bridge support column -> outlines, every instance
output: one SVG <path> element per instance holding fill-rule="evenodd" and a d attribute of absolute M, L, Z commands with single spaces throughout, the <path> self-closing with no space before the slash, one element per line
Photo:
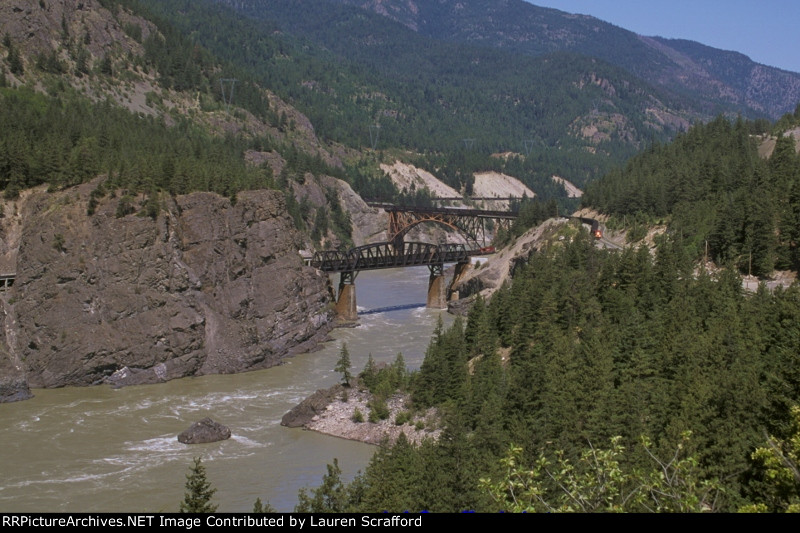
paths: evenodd
<path fill-rule="evenodd" d="M 446 291 L 447 287 L 445 282 L 444 269 L 443 264 L 429 266 L 430 274 L 427 301 L 427 307 L 432 308 L 443 309 L 447 308 Z"/>
<path fill-rule="evenodd" d="M 337 319 L 344 322 L 357 322 L 357 317 L 356 294 L 355 279 L 357 272 L 340 272 L 340 279 L 337 302 L 335 307 Z"/>
<path fill-rule="evenodd" d="M 467 273 L 471 268 L 471 262 L 464 262 L 455 264 L 454 276 L 447 289 L 448 299 L 451 301 L 459 300 L 459 292 L 457 288 L 459 284 Z"/>

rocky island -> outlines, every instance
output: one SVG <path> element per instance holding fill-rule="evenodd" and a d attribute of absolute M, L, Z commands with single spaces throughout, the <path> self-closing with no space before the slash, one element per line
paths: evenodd
<path fill-rule="evenodd" d="M 284 415 L 280 424 L 289 427 L 298 427 L 338 437 L 376 445 L 387 442 L 392 444 L 402 434 L 412 443 L 418 444 L 427 438 L 436 440 L 440 433 L 436 409 L 430 409 L 421 414 L 417 414 L 398 424 L 402 419 L 397 417 L 406 411 L 408 399 L 406 394 L 394 394 L 387 400 L 388 414 L 386 418 L 372 422 L 368 420 L 369 404 L 373 397 L 371 393 L 358 386 L 348 387 L 338 384 L 330 388 L 317 391 Z"/>

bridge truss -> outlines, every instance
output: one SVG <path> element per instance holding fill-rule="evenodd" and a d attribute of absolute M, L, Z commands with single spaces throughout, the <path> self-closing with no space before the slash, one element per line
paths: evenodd
<path fill-rule="evenodd" d="M 427 306 L 434 308 L 446 308 L 446 292 L 444 270 L 445 263 L 457 263 L 457 269 L 468 264 L 470 255 L 475 251 L 470 251 L 462 244 L 446 244 L 440 245 L 418 242 L 402 242 L 398 245 L 390 242 L 377 243 L 354 248 L 346 251 L 326 251 L 316 252 L 311 261 L 311 266 L 328 273 L 340 273 L 338 297 L 336 303 L 336 313 L 340 320 L 351 322 L 357 319 L 357 311 L 355 289 L 355 279 L 360 271 L 415 266 L 427 266 L 430 271 Z"/>
<path fill-rule="evenodd" d="M 509 229 L 512 220 L 518 217 L 517 212 L 437 207 L 435 208 L 398 206 L 387 204 L 370 204 L 384 209 L 389 215 L 389 233 L 390 241 L 399 245 L 403 240 L 404 236 L 414 227 L 422 223 L 430 222 L 443 225 L 461 233 L 467 238 L 468 242 L 476 247 L 486 246 L 486 231 L 485 224 L 487 220 L 493 220 L 498 227 Z"/>
<path fill-rule="evenodd" d="M 360 270 L 369 270 L 415 266 L 426 266 L 438 268 L 446 263 L 462 263 L 468 261 L 469 252 L 463 244 L 449 244 L 437 245 L 428 243 L 414 242 L 402 243 L 402 247 L 397 247 L 390 241 L 357 247 L 346 251 L 326 251 L 316 252 L 311 262 L 311 266 L 328 273 L 350 273 L 354 277 Z"/>

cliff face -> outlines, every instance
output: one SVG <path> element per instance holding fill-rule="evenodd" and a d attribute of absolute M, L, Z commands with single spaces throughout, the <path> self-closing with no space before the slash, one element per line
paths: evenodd
<path fill-rule="evenodd" d="M 102 58 L 111 51 L 123 55 L 132 54 L 138 56 L 143 54 L 143 46 L 123 30 L 123 25 L 138 27 L 142 43 L 156 29 L 153 24 L 122 9 L 114 9 L 115 14 L 103 7 L 99 0 L 44 0 L 37 2 L 30 0 L 4 0 L 0 5 L 0 30 L 3 36 L 7 35 L 31 64 L 37 54 L 48 54 L 56 51 L 62 60 L 72 62 L 67 54 L 61 54 L 64 45 L 72 36 L 93 58 Z"/>
<path fill-rule="evenodd" d="M 20 222 L 15 285 L 4 294 L 6 317 L 5 335 L 8 357 L 0 349 L 0 368 L 12 367 L 16 360 L 29 387 L 55 387 L 106 382 L 118 385 L 158 382 L 191 375 L 236 372 L 272 366 L 284 356 L 308 349 L 328 335 L 333 319 L 328 277 L 303 264 L 298 253 L 300 239 L 288 217 L 281 193 L 273 191 L 240 192 L 237 203 L 210 193 L 199 193 L 163 200 L 160 214 L 155 219 L 134 215 L 115 217 L 120 198 L 103 197 L 93 216 L 85 214 L 93 183 L 59 193 L 34 192 L 4 211 L 17 211 Z M 16 390 L 9 377 L 0 386 L 0 392 Z"/>
<path fill-rule="evenodd" d="M 380 209 L 369 207 L 363 199 L 353 190 L 349 184 L 341 180 L 327 176 L 321 176 L 320 180 L 323 186 L 334 189 L 337 193 L 341 206 L 349 215 L 352 225 L 352 236 L 354 244 L 358 246 L 370 243 L 386 241 L 388 239 L 387 230 L 389 225 L 387 213 Z"/>

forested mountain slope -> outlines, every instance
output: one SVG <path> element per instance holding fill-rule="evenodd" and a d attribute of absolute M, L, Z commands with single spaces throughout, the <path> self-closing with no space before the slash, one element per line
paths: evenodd
<path fill-rule="evenodd" d="M 644 223 L 662 220 L 668 222 L 670 232 L 679 236 L 695 258 L 707 250 L 711 258 L 720 264 L 734 265 L 744 272 L 761 276 L 770 274 L 774 268 L 797 270 L 800 263 L 798 252 L 800 220 L 800 158 L 797 154 L 795 138 L 780 131 L 769 159 L 759 158 L 758 147 L 767 132 L 759 131 L 755 124 L 740 120 L 732 123 L 721 117 L 706 125 L 697 125 L 670 144 L 654 146 L 631 160 L 621 169 L 608 174 L 587 189 L 583 202 L 617 218 Z M 780 121 L 785 127 L 800 120 L 800 107 Z"/>
<path fill-rule="evenodd" d="M 359 6 L 397 21 L 422 34 L 438 40 L 478 44 L 533 55 L 539 55 L 555 51 L 568 51 L 599 58 L 624 69 L 654 85 L 707 102 L 706 111 L 715 113 L 725 110 L 737 110 L 748 116 L 753 110 L 775 119 L 792 110 L 800 99 L 800 74 L 758 64 L 742 54 L 715 49 L 692 41 L 645 37 L 587 15 L 576 15 L 553 9 L 538 7 L 522 0 L 498 2 L 491 0 L 447 0 L 432 2 L 401 0 L 336 0 L 341 3 Z"/>
<path fill-rule="evenodd" d="M 258 84 L 251 76 L 209 53 L 165 22 L 129 10 L 128 3 L 111 0 L 76 2 L 65 0 L 45 0 L 36 3 L 14 0 L 0 5 L 0 89 L 5 128 L 0 131 L 0 183 L 6 198 L 13 198 L 23 189 L 46 182 L 52 191 L 88 181 L 101 174 L 106 177 L 95 198 L 121 187 L 133 195 L 143 193 L 150 215 L 155 217 L 164 194 L 182 194 L 194 191 L 212 191 L 235 199 L 237 191 L 275 187 L 283 190 L 297 227 L 310 230 L 317 217 L 321 226 L 333 227 L 346 239 L 349 225 L 338 219 L 329 226 L 315 212 L 322 206 L 335 218 L 339 205 L 330 205 L 323 186 L 304 207 L 298 203 L 310 193 L 289 184 L 304 180 L 305 174 L 345 177 L 341 150 L 334 154 L 318 139 L 307 117 Z M 144 209 L 126 198 L 127 205 L 121 212 Z"/>
<path fill-rule="evenodd" d="M 799 286 L 745 293 L 737 269 L 767 275 L 775 266 L 796 268 L 800 167 L 796 138 L 782 134 L 800 125 L 800 110 L 783 117 L 771 132 L 760 123 L 719 119 L 694 127 L 667 145 L 656 145 L 589 187 L 584 202 L 631 224 L 665 223 L 668 229 L 653 246 L 628 247 L 621 252 L 599 249 L 585 231 L 564 223 L 562 233 L 516 266 L 512 280 L 495 293 L 488 303 L 478 299 L 465 320 L 435 334 L 420 370 L 410 376 L 411 411 L 436 407 L 442 415 L 444 428 L 440 440 L 414 447 L 404 441 L 379 450 L 362 476 L 345 485 L 331 469 L 312 499 L 301 497 L 297 510 L 317 512 L 424 509 L 433 511 L 644 512 L 784 511 L 797 508 L 800 486 L 796 477 L 798 422 L 800 379 L 797 341 L 800 310 Z M 710 272 L 699 263 L 708 239 L 711 257 L 726 267 Z M 775 149 L 767 160 L 758 155 L 759 145 L 776 133 Z"/>
<path fill-rule="evenodd" d="M 411 411 L 436 407 L 442 415 L 442 436 L 417 448 L 403 441 L 378 451 L 364 473 L 346 485 L 330 471 L 312 499 L 302 498 L 297 510 L 307 512 L 342 511 L 375 512 L 425 509 L 434 512 L 480 511 L 687 512 L 734 511 L 747 504 L 762 504 L 763 510 L 782 511 L 800 495 L 800 484 L 790 478 L 784 483 L 768 476 L 760 461 L 750 460 L 756 447 L 769 448 L 766 434 L 784 439 L 794 434 L 790 414 L 800 395 L 796 339 L 800 325 L 800 292 L 795 288 L 745 295 L 738 275 L 730 269 L 716 276 L 695 271 L 695 263 L 676 239 L 664 238 L 654 256 L 647 247 L 629 248 L 621 253 L 598 249 L 587 234 L 565 225 L 564 234 L 516 269 L 514 279 L 496 293 L 488 304 L 478 299 L 465 322 L 435 333 L 420 369 L 410 377 Z"/>
<path fill-rule="evenodd" d="M 537 7 L 522 1 L 504 2 L 433 2 L 322 0 L 299 4 L 276 0 L 213 0 L 247 16 L 250 22 L 208 8 L 205 2 L 151 3 L 150 8 L 183 14 L 175 23 L 233 61 L 245 58 L 272 87 L 309 115 L 322 136 L 351 145 L 447 152 L 467 143 L 475 152 L 513 151 L 535 162 L 529 176 L 518 176 L 535 190 L 553 175 L 563 175 L 582 186 L 652 141 L 665 141 L 697 121 L 707 121 L 719 113 L 741 113 L 748 118 L 777 117 L 795 107 L 800 98 L 800 75 L 758 65 L 740 54 L 720 51 L 694 43 L 646 38 L 598 20 Z M 216 20 L 210 29 L 199 20 Z M 287 57 L 294 59 L 294 66 L 288 70 Z"/>
<path fill-rule="evenodd" d="M 684 97 L 679 99 L 602 60 L 567 52 L 536 57 L 483 46 L 431 39 L 383 17 L 359 9 L 330 2 L 290 3 L 278 1 L 230 3 L 247 18 L 225 9 L 221 2 L 169 0 L 164 2 L 142 1 L 143 6 L 172 22 L 203 45 L 238 65 L 246 64 L 264 84 L 308 115 L 320 136 L 352 146 L 371 147 L 371 127 L 381 126 L 375 147 L 444 152 L 456 150 L 468 140 L 473 150 L 484 155 L 498 151 L 512 151 L 534 158 L 547 180 L 554 174 L 563 175 L 581 185 L 655 139 L 669 139 L 693 120 L 711 118 L 701 106 Z"/>

